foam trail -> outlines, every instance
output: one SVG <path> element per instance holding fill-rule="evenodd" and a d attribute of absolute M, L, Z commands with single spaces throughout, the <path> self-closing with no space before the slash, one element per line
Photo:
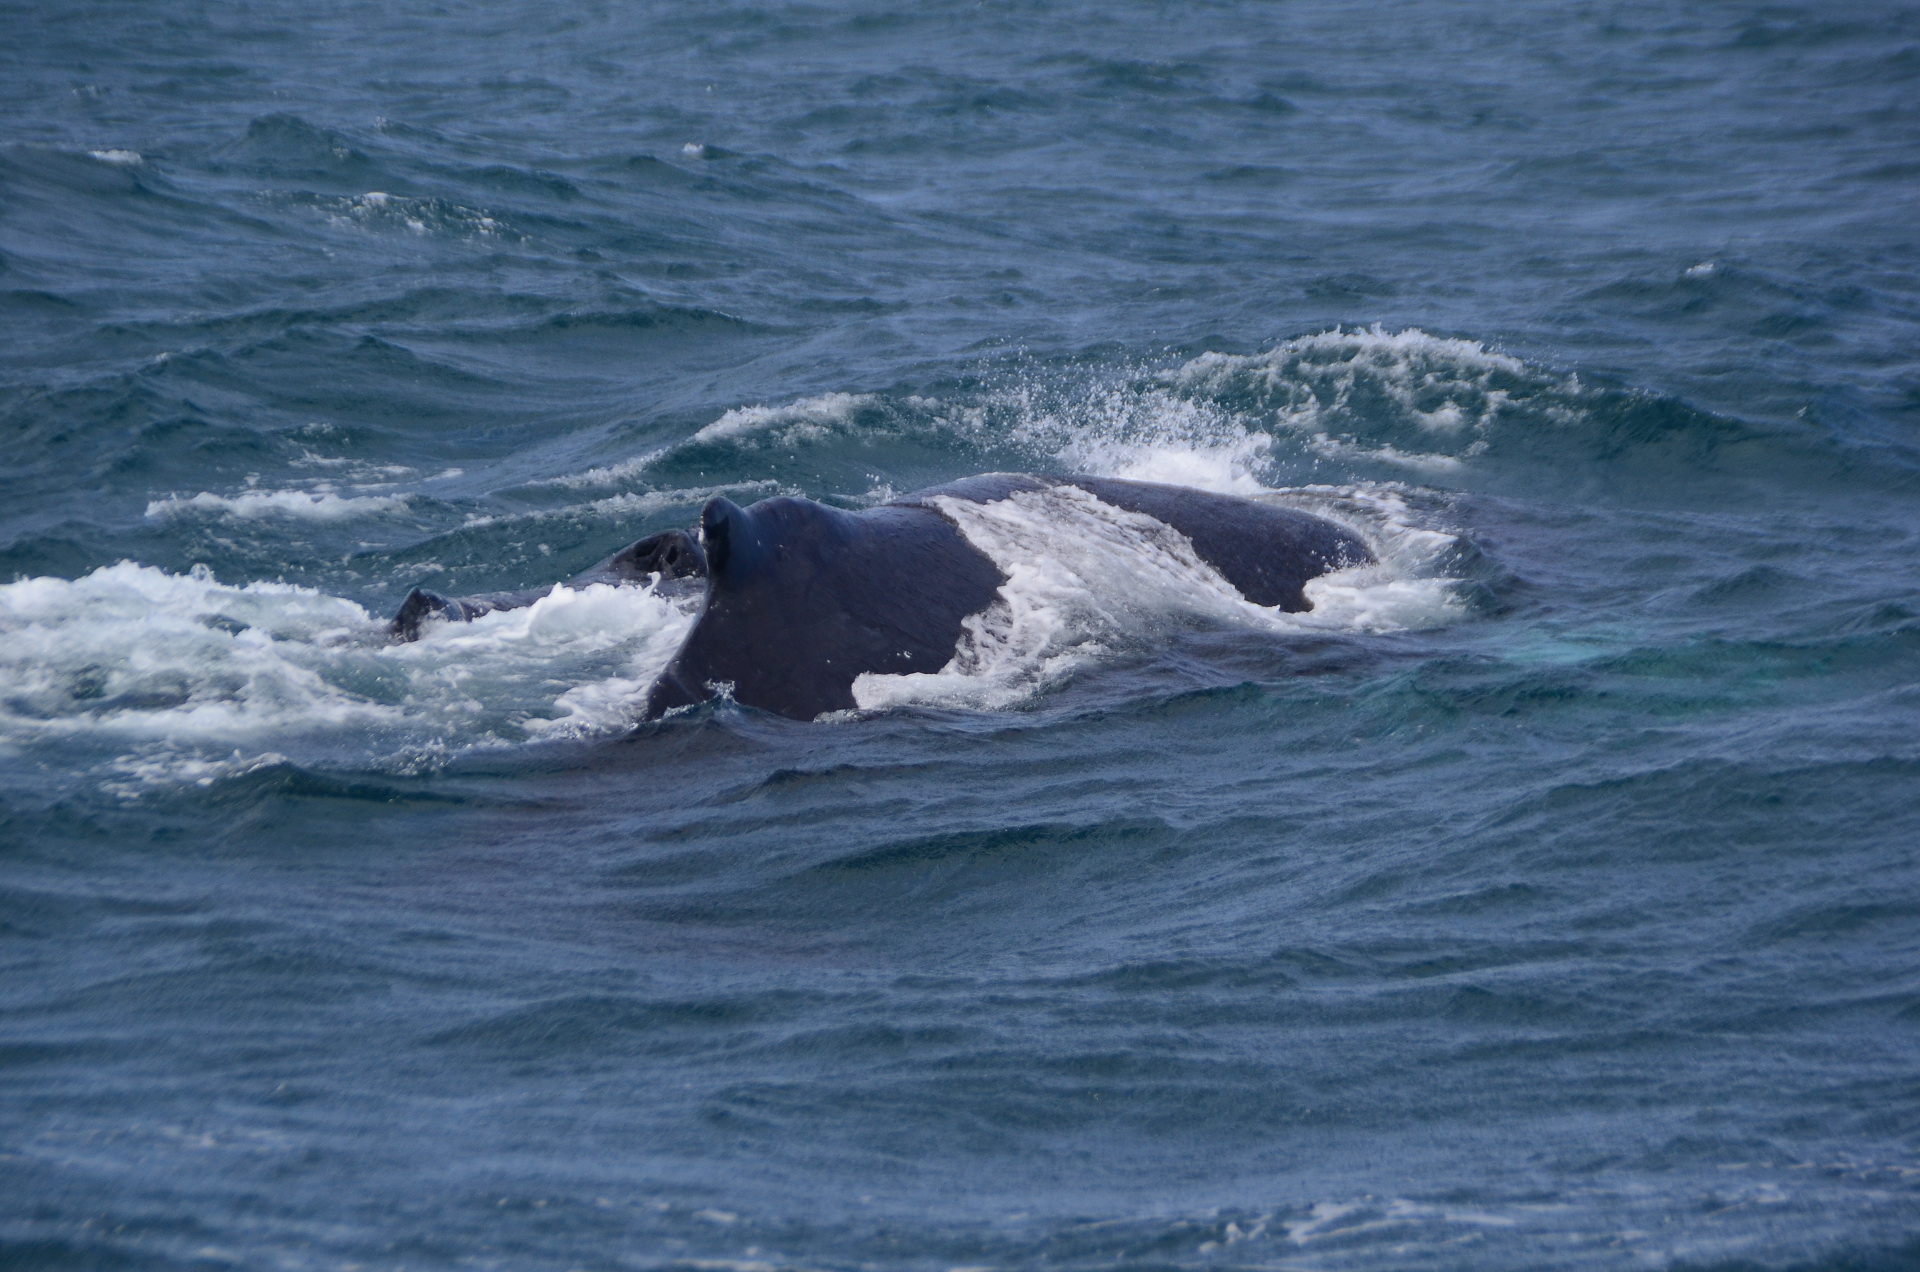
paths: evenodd
<path fill-rule="evenodd" d="M 691 603 L 656 596 L 649 587 L 560 587 L 531 607 L 489 614 L 470 624 L 429 624 L 418 643 L 396 644 L 386 639 L 384 622 L 350 600 L 282 583 L 221 584 L 203 567 L 183 576 L 125 561 L 74 580 L 32 578 L 0 586 L 0 749 L 60 741 L 133 783 L 200 780 L 285 755 L 359 768 L 414 771 L 470 749 L 539 739 L 612 733 L 632 723 L 645 687 L 676 650 L 694 618 Z"/>

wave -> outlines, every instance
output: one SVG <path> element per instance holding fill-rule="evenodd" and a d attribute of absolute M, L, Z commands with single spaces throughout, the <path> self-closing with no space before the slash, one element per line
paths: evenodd
<path fill-rule="evenodd" d="M 391 185 L 377 161 L 362 148 L 363 142 L 334 129 L 318 126 L 294 114 L 278 113 L 252 119 L 243 134 L 212 155 L 214 171 L 233 170 L 251 176 L 352 182 L 362 189 Z"/>
<path fill-rule="evenodd" d="M 858 409 L 873 405 L 876 399 L 868 394 L 831 393 L 779 406 L 753 406 L 733 409 L 697 431 L 690 440 L 694 443 L 711 442 L 723 439 L 764 441 L 787 447 L 828 436 L 834 428 L 851 424 Z"/>
<path fill-rule="evenodd" d="M 405 495 L 344 496 L 329 490 L 269 490 L 222 496 L 203 491 L 191 497 L 170 497 L 149 502 L 145 511 L 148 518 L 167 518 L 199 513 L 254 519 L 274 515 L 321 522 L 334 522 L 405 509 L 410 505 Z"/>
<path fill-rule="evenodd" d="M 1376 327 L 1336 328 L 1283 341 L 1257 354 L 1204 353 L 1169 367 L 1123 366 L 1084 371 L 1013 364 L 991 371 L 980 386 L 943 395 L 836 392 L 728 410 L 681 440 L 594 470 L 624 480 L 675 480 L 708 470 L 716 448 L 744 472 L 827 494 L 872 499 L 899 487 L 893 474 L 925 472 L 929 484 L 969 469 L 1071 470 L 1249 494 L 1303 484 L 1409 480 L 1458 489 L 1537 488 L 1546 471 L 1558 485 L 1602 483 L 1653 495 L 1681 485 L 1690 499 L 1714 492 L 1734 468 L 1728 457 L 1745 445 L 1757 464 L 1805 463 L 1796 441 L 1694 409 L 1676 398 L 1602 383 L 1531 363 L 1476 340 Z M 889 476 L 874 474 L 873 452 L 884 445 Z"/>
<path fill-rule="evenodd" d="M 496 240 L 525 244 L 532 240 L 512 225 L 504 215 L 464 205 L 442 197 L 397 195 L 379 189 L 358 194 L 338 195 L 302 192 L 273 196 L 289 206 L 316 211 L 330 228 L 398 232 L 421 236 L 440 235 L 473 241 Z"/>

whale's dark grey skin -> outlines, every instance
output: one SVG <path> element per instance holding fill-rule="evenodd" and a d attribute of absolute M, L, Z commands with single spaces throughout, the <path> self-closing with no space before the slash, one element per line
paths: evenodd
<path fill-rule="evenodd" d="M 1102 478 L 991 474 L 939 486 L 863 512 L 846 512 L 801 499 L 773 498 L 743 509 L 722 498 L 708 502 L 700 520 L 708 567 L 706 606 L 679 653 L 650 690 L 644 711 L 648 717 L 706 700 L 724 685 L 737 702 L 801 720 L 856 706 L 851 687 L 858 675 L 937 671 L 950 660 L 962 633 L 962 622 L 991 604 L 1005 577 L 938 509 L 938 496 L 989 504 L 1019 492 L 1073 485 L 1110 504 L 1152 517 L 1185 534 L 1201 557 L 1254 603 L 1296 612 L 1311 608 L 1301 589 L 1306 581 L 1332 570 L 1373 561 L 1373 554 L 1351 530 L 1306 513 L 1180 487 Z"/>
<path fill-rule="evenodd" d="M 737 702 L 801 720 L 855 706 L 852 684 L 861 673 L 934 672 L 950 661 L 965 619 L 989 606 L 1005 577 L 945 517 L 933 509 L 902 502 L 851 513 L 803 499 L 776 496 L 744 509 L 720 497 L 705 505 L 700 528 L 708 564 L 706 605 L 678 654 L 649 691 L 644 713 L 649 717 L 708 699 L 724 684 Z"/>
<path fill-rule="evenodd" d="M 580 587 L 598 583 L 621 585 L 644 583 L 657 576 L 659 589 L 669 592 L 698 585 L 682 582 L 702 579 L 706 572 L 705 553 L 693 536 L 682 530 L 671 530 L 643 538 L 567 581 L 569 586 Z M 448 598 L 416 586 L 407 596 L 388 627 L 391 634 L 401 641 L 417 640 L 422 623 L 433 618 L 464 622 L 491 612 L 528 606 L 553 591 L 553 585 L 539 589 Z"/>

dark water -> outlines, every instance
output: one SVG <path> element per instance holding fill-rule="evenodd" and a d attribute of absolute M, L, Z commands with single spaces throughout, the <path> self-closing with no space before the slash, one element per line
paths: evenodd
<path fill-rule="evenodd" d="M 0 56 L 0 752 L 0 1267 L 341 1268 L 1894 1268 L 1920 1263 L 1920 510 L 1920 16 L 1907 4 L 982 4 L 975 7 L 259 4 L 8 5 Z M 851 507 L 980 470 L 1055 468 L 1165 478 L 1316 507 L 1366 533 L 1384 564 L 1328 585 L 1314 614 L 1284 623 L 1044 510 L 987 527 L 1013 579 L 1006 642 L 944 682 L 880 685 L 852 717 L 801 725 L 721 705 L 628 733 L 634 700 L 689 618 L 647 592 L 586 591 L 393 648 L 377 625 L 415 582 L 452 592 L 545 584 L 652 530 L 688 524 L 709 494 L 800 493 Z"/>

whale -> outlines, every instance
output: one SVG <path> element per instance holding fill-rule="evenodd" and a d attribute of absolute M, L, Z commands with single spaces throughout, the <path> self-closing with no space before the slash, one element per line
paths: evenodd
<path fill-rule="evenodd" d="M 640 708 L 643 718 L 657 718 L 723 695 L 741 705 L 804 721 L 856 707 L 854 685 L 859 676 L 938 672 L 954 656 L 969 620 L 993 606 L 1007 580 L 998 565 L 968 539 L 942 504 L 990 504 L 1024 494 L 1070 487 L 1114 508 L 1151 518 L 1183 536 L 1195 554 L 1252 604 L 1297 613 L 1312 609 L 1304 584 L 1334 570 L 1375 563 L 1375 554 L 1355 531 L 1329 519 L 1267 502 L 1172 485 L 1094 476 L 995 473 L 969 477 L 851 512 L 802 497 L 776 496 L 743 507 L 721 496 L 707 501 L 693 532 L 673 530 L 643 538 L 569 581 L 570 586 L 649 584 L 668 593 L 701 591 L 699 614 L 677 653 L 651 685 Z M 430 620 L 459 621 L 532 603 L 553 589 L 450 598 L 414 588 L 389 626 L 396 640 L 416 639 Z"/>

